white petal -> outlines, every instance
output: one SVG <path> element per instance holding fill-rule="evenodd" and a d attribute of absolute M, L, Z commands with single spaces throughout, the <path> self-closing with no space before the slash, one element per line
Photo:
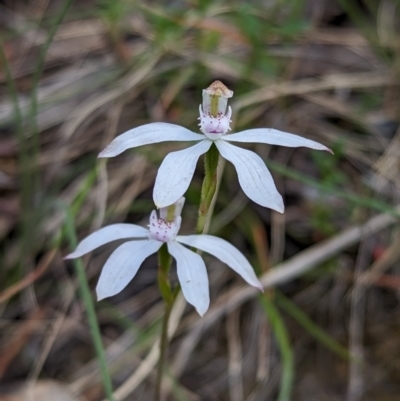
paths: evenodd
<path fill-rule="evenodd" d="M 209 304 L 209 288 L 207 271 L 204 262 L 201 257 L 197 254 L 174 241 L 167 244 L 169 252 L 177 261 L 177 272 L 182 291 L 186 300 L 195 307 L 198 313 L 202 316 L 208 310 Z"/>
<path fill-rule="evenodd" d="M 96 288 L 97 296 L 99 301 L 107 297 L 115 295 L 124 289 L 136 274 L 139 268 L 145 259 L 152 254 L 158 251 L 162 244 L 163 243 L 153 240 L 140 240 L 138 241 L 132 241 L 125 243 L 116 249 L 109 257 L 104 266 L 98 283 Z"/>
<path fill-rule="evenodd" d="M 261 143 L 273 145 L 279 145 L 289 147 L 306 147 L 318 150 L 323 150 L 333 153 L 330 149 L 320 143 L 307 139 L 300 136 L 288 133 L 273 129 L 251 129 L 233 134 L 224 136 L 224 140 L 229 141 L 247 143 Z"/>
<path fill-rule="evenodd" d="M 201 155 L 207 152 L 212 143 L 210 140 L 203 140 L 202 142 L 183 150 L 169 153 L 165 158 L 159 168 L 157 175 L 153 192 L 153 196 L 154 202 L 158 208 L 169 206 L 176 202 L 185 193 L 189 186 L 195 170 L 198 159 Z"/>
<path fill-rule="evenodd" d="M 167 123 L 150 123 L 130 130 L 118 136 L 97 156 L 100 157 L 113 157 L 128 149 L 148 144 L 157 143 L 167 141 L 198 141 L 204 139 L 204 135 L 197 134 L 181 126 Z"/>
<path fill-rule="evenodd" d="M 228 242 L 218 237 L 207 235 L 190 235 L 188 236 L 177 236 L 176 240 L 181 243 L 201 250 L 214 256 L 225 263 L 237 273 L 246 281 L 251 285 L 256 287 L 261 290 L 263 289 L 262 285 L 257 278 L 252 267 L 243 254 L 236 248 Z"/>
<path fill-rule="evenodd" d="M 247 196 L 255 202 L 262 206 L 271 208 L 283 214 L 284 207 L 282 198 L 275 186 L 273 179 L 264 162 L 258 155 L 251 151 L 237 147 L 222 140 L 214 142 L 223 157 L 235 165 L 240 185 Z"/>
<path fill-rule="evenodd" d="M 148 236 L 148 230 L 140 226 L 129 224 L 121 223 L 107 226 L 91 234 L 80 242 L 78 246 L 74 252 L 66 256 L 64 259 L 72 259 L 80 257 L 105 244 L 116 240 L 130 238 L 143 238 Z"/>

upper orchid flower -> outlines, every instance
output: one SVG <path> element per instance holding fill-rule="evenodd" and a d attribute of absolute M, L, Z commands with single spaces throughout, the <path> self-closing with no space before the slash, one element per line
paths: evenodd
<path fill-rule="evenodd" d="M 230 129 L 231 108 L 227 107 L 228 99 L 234 94 L 219 81 L 215 81 L 210 87 L 203 91 L 203 107 L 200 106 L 200 129 L 204 135 L 195 133 L 181 126 L 167 123 L 151 123 L 132 129 L 117 137 L 100 153 L 98 157 L 113 157 L 128 149 L 148 144 L 166 141 L 200 141 L 195 145 L 183 150 L 169 153 L 163 161 L 158 171 L 152 197 L 157 207 L 165 207 L 177 201 L 187 190 L 193 176 L 198 159 L 203 154 L 207 152 L 214 143 L 222 157 L 231 162 L 236 168 L 240 185 L 248 197 L 257 203 L 283 213 L 284 207 L 281 195 L 277 191 L 272 177 L 262 159 L 254 152 L 234 146 L 229 142 L 254 143 L 260 143 L 293 147 L 304 147 L 332 152 L 329 148 L 317 142 L 295 135 L 272 129 L 252 129 L 232 134 L 227 134 Z"/>
<path fill-rule="evenodd" d="M 64 259 L 72 259 L 80 257 L 103 245 L 116 240 L 127 239 L 135 239 L 126 242 L 118 247 L 110 256 L 104 266 L 96 289 L 98 300 L 115 295 L 124 289 L 136 274 L 144 260 L 149 256 L 157 252 L 164 243 L 166 243 L 170 254 L 176 259 L 178 278 L 184 295 L 187 301 L 194 306 L 202 317 L 209 307 L 209 295 L 208 278 L 205 264 L 202 258 L 197 254 L 181 244 L 196 248 L 213 255 L 229 266 L 251 285 L 262 290 L 262 286 L 256 276 L 252 267 L 240 251 L 223 239 L 209 235 L 200 235 L 178 236 L 181 223 L 181 212 L 185 199 L 181 198 L 174 205 L 160 209 L 158 218 L 155 210 L 151 214 L 148 229 L 132 224 L 114 224 L 103 228 L 93 233 L 80 242 L 76 250 Z"/>

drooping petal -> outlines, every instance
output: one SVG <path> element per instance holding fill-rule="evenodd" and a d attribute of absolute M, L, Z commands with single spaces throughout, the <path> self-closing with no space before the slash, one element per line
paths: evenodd
<path fill-rule="evenodd" d="M 224 140 L 233 142 L 252 143 L 260 143 L 290 147 L 305 147 L 318 150 L 323 150 L 333 153 L 329 148 L 317 142 L 296 135 L 273 129 L 263 129 L 253 129 L 247 130 L 233 134 L 224 136 Z"/>
<path fill-rule="evenodd" d="M 149 123 L 130 130 L 118 136 L 97 156 L 101 158 L 116 156 L 128 149 L 149 144 L 167 141 L 198 141 L 204 139 L 204 135 L 197 134 L 181 126 L 167 123 Z"/>
<path fill-rule="evenodd" d="M 185 193 L 189 186 L 195 170 L 198 159 L 201 155 L 208 151 L 212 143 L 210 140 L 206 139 L 199 143 L 186 149 L 169 153 L 163 161 L 158 171 L 153 192 L 153 198 L 154 202 L 159 209 L 173 204 Z"/>
<path fill-rule="evenodd" d="M 161 247 L 162 243 L 154 240 L 141 240 L 137 241 L 130 241 L 120 246 L 110 255 L 103 268 L 96 288 L 97 297 L 99 301 L 105 298 L 115 295 L 124 289 L 136 274 L 141 265 L 146 258 L 157 251 Z"/>
<path fill-rule="evenodd" d="M 283 201 L 281 196 L 277 190 L 271 175 L 262 159 L 258 155 L 251 151 L 237 147 L 222 140 L 215 141 L 215 143 L 221 155 L 235 166 L 238 175 L 238 179 L 241 187 L 247 196 L 255 202 L 262 206 L 271 208 L 283 214 L 284 208 Z"/>
<path fill-rule="evenodd" d="M 168 252 L 176 259 L 177 265 L 177 273 L 183 294 L 188 303 L 192 304 L 200 315 L 203 316 L 208 309 L 210 300 L 209 299 L 209 288 L 207 270 L 204 262 L 201 257 L 197 254 L 174 241 L 169 243 L 168 244 Z"/>
<path fill-rule="evenodd" d="M 243 254 L 236 248 L 228 242 L 218 237 L 207 235 L 190 235 L 188 236 L 177 236 L 176 241 L 203 251 L 209 253 L 225 263 L 243 278 L 247 282 L 251 285 L 260 289 L 263 290 L 263 288 L 256 276 L 252 267 Z"/>
<path fill-rule="evenodd" d="M 116 240 L 130 238 L 144 238 L 148 236 L 148 230 L 140 226 L 132 224 L 119 223 L 107 226 L 96 231 L 81 241 L 75 251 L 66 256 L 64 259 L 72 259 L 80 257 L 103 245 Z"/>

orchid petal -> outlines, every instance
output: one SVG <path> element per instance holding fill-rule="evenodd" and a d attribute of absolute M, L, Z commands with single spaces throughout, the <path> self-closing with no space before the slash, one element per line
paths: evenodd
<path fill-rule="evenodd" d="M 273 179 L 264 162 L 258 155 L 251 151 L 237 147 L 222 140 L 215 141 L 215 143 L 222 157 L 234 164 L 238 175 L 238 179 L 241 187 L 247 196 L 255 202 L 262 206 L 271 208 L 281 213 L 284 211 L 284 207 L 282 198 L 275 186 Z"/>
<path fill-rule="evenodd" d="M 140 226 L 132 224 L 119 223 L 107 226 L 96 231 L 81 241 L 75 251 L 66 256 L 64 259 L 72 259 L 80 257 L 103 245 L 116 240 L 130 238 L 144 238 L 148 236 L 148 230 Z"/>
<path fill-rule="evenodd" d="M 154 187 L 153 194 L 154 202 L 158 208 L 166 207 L 174 203 L 185 193 L 189 186 L 195 170 L 198 159 L 201 155 L 207 152 L 212 143 L 210 140 L 203 140 L 203 141 L 186 149 L 169 153 L 165 158 L 159 168 Z"/>
<path fill-rule="evenodd" d="M 209 288 L 207 270 L 204 262 L 201 257 L 197 254 L 174 241 L 168 243 L 168 252 L 176 259 L 177 265 L 177 272 L 182 291 L 187 302 L 193 305 L 202 317 L 208 309 L 210 300 L 209 299 Z"/>
<path fill-rule="evenodd" d="M 162 244 L 161 242 L 153 240 L 140 240 L 127 242 L 117 248 L 110 256 L 103 267 L 96 289 L 97 297 L 99 301 L 105 298 L 115 295 L 124 289 L 136 274 L 141 265 L 146 258 L 152 254 L 158 251 Z"/>
<path fill-rule="evenodd" d="M 181 126 L 167 123 L 149 123 L 130 130 L 118 136 L 97 156 L 101 158 L 117 156 L 128 149 L 149 144 L 167 141 L 198 141 L 204 139 L 204 135 L 197 134 Z"/>
<path fill-rule="evenodd" d="M 289 147 L 305 147 L 318 150 L 323 150 L 333 153 L 329 148 L 317 142 L 296 135 L 273 129 L 263 129 L 253 129 L 247 130 L 233 134 L 224 136 L 224 140 L 229 141 L 245 143 L 261 143 L 273 145 L 279 145 Z"/>
<path fill-rule="evenodd" d="M 198 249 L 208 253 L 214 256 L 226 264 L 243 278 L 246 282 L 262 291 L 263 289 L 262 285 L 257 278 L 252 267 L 243 254 L 236 248 L 227 241 L 215 236 L 207 235 L 191 235 L 187 236 L 177 236 L 176 240 L 181 243 Z"/>

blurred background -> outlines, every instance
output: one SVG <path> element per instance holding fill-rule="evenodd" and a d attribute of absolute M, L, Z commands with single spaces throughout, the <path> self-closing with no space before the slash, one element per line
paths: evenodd
<path fill-rule="evenodd" d="M 214 258 L 205 256 L 211 284 L 211 308 L 202 320 L 190 306 L 175 319 L 164 391 L 165 399 L 184 401 L 212 400 L 231 401 L 296 400 L 300 401 L 371 400 L 393 401 L 400 400 L 400 281 L 398 263 L 400 255 L 399 205 L 400 105 L 400 2 L 395 0 L 258 0 L 243 1 L 173 0 L 167 2 L 124 0 L 1 0 L 0 9 L 0 399 L 24 401 L 34 394 L 37 400 L 101 400 L 106 396 L 85 308 L 78 291 L 77 269 L 63 258 L 81 238 L 104 225 L 122 221 L 146 225 L 153 206 L 151 194 L 157 167 L 168 152 L 185 146 L 171 142 L 134 149 L 108 161 L 95 157 L 113 138 L 128 129 L 148 122 L 165 121 L 196 130 L 201 91 L 218 78 L 232 90 L 233 130 L 268 126 L 307 137 L 331 147 L 336 154 L 263 145 L 249 146 L 266 161 L 286 202 L 284 216 L 254 204 L 242 194 L 232 165 L 225 166 L 210 232 L 229 240 L 245 254 L 269 288 L 263 296 L 248 291 L 242 280 Z M 156 371 L 149 352 L 158 336 L 163 307 L 156 282 L 157 258 L 149 258 L 129 286 L 119 295 L 95 305 L 116 400 L 152 400 Z M 188 193 L 181 232 L 189 235 L 195 228 L 203 170 L 201 161 Z M 82 259 L 92 295 L 103 264 L 114 245 Z"/>

